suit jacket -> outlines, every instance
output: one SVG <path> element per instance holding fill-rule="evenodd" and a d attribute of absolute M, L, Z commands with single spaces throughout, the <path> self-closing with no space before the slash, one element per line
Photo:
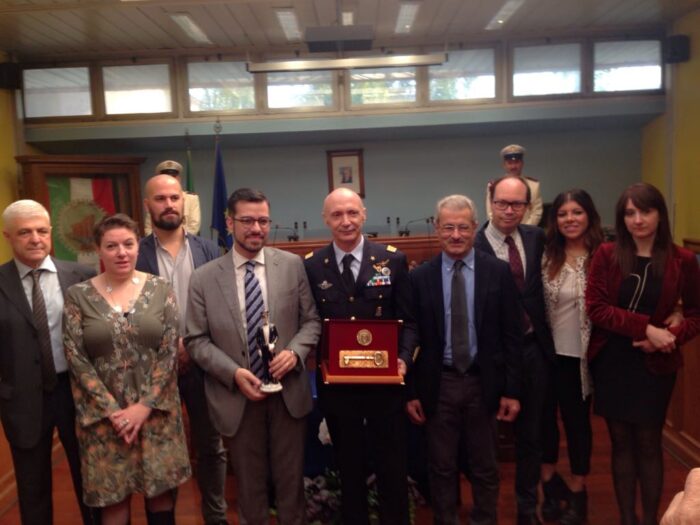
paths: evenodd
<path fill-rule="evenodd" d="M 484 403 L 489 411 L 497 411 L 501 397 L 520 398 L 522 343 L 521 311 L 517 303 L 511 299 L 518 293 L 508 264 L 486 253 L 475 251 L 474 312 L 474 321 L 477 337 L 477 352 L 475 364 L 479 367 Z M 410 276 L 417 315 L 418 339 L 421 348 L 410 376 L 410 384 L 413 397 L 420 400 L 426 415 L 431 416 L 435 411 L 439 393 L 445 343 L 445 311 L 443 299 L 442 264 L 442 253 L 411 272 Z"/>
<path fill-rule="evenodd" d="M 541 269 L 541 262 L 544 249 L 545 239 L 544 231 L 539 227 L 520 224 L 518 228 L 523 243 L 526 256 L 526 266 L 525 285 L 523 290 L 520 294 L 520 304 L 526 312 L 532 324 L 537 341 L 545 356 L 551 360 L 555 359 L 555 351 L 553 342 L 546 318 Z M 478 232 L 475 241 L 474 247 L 495 257 L 495 253 L 488 240 L 484 231 L 488 224 L 487 221 Z"/>
<path fill-rule="evenodd" d="M 228 253 L 195 270 L 191 278 L 188 299 L 185 344 L 192 357 L 205 372 L 205 389 L 212 419 L 217 431 L 225 436 L 234 436 L 239 427 L 247 399 L 237 388 L 234 376 L 239 367 L 250 368 L 246 332 L 239 302 L 232 254 Z M 282 395 L 286 406 L 292 417 L 299 418 L 309 413 L 312 406 L 309 381 L 304 366 L 305 358 L 318 341 L 321 327 L 301 259 L 296 255 L 266 246 L 264 250 L 268 305 L 271 320 L 277 327 L 279 338 L 276 348 L 293 350 L 300 357 L 297 368 L 287 373 L 282 381 Z"/>
<path fill-rule="evenodd" d="M 194 269 L 216 258 L 220 255 L 218 246 L 212 241 L 199 236 L 187 233 L 186 235 L 193 258 Z M 155 275 L 159 275 L 159 272 L 154 234 L 150 234 L 143 238 L 139 244 L 139 252 L 136 264 L 136 269 L 142 271 Z"/>
<path fill-rule="evenodd" d="M 675 350 L 669 354 L 658 352 L 646 355 L 648 369 L 660 373 L 673 372 L 683 364 L 679 346 L 700 333 L 700 272 L 696 256 L 691 251 L 674 245 L 664 271 L 661 295 L 652 316 L 629 311 L 618 306 L 619 287 L 623 279 L 619 266 L 614 261 L 614 243 L 603 243 L 595 253 L 591 262 L 586 293 L 586 305 L 589 317 L 594 326 L 589 347 L 589 359 L 595 358 L 606 343 L 611 333 L 617 333 L 638 340 L 646 339 L 646 325 L 651 324 L 658 327 L 663 326 L 663 322 L 673 311 L 682 298 L 684 319 L 678 328 L 672 329 L 677 338 L 677 345 Z"/>
<path fill-rule="evenodd" d="M 332 243 L 305 257 L 305 267 L 321 318 L 338 319 L 348 319 L 352 317 L 363 319 L 403 319 L 403 326 L 400 336 L 398 354 L 410 368 L 412 361 L 415 338 L 415 324 L 406 257 L 394 248 L 371 242 L 365 239 L 361 264 L 352 297 L 345 291 Z M 352 385 L 321 385 L 319 372 L 317 380 L 321 405 L 324 411 L 348 413 L 356 411 L 363 413 L 378 413 L 395 410 L 403 405 L 403 391 L 396 386 Z M 389 269 L 390 284 L 378 286 L 367 286 L 368 282 L 379 273 L 373 265 L 383 266 Z M 320 363 L 320 354 L 317 354 L 317 363 Z"/>
<path fill-rule="evenodd" d="M 42 432 L 43 412 L 43 387 L 38 340 L 38 333 L 34 323 L 32 310 L 25 294 L 15 262 L 11 260 L 0 267 L 0 337 L 3 341 L 0 345 L 0 416 L 7 439 L 14 446 L 20 448 L 31 448 L 37 444 Z M 61 288 L 64 295 L 69 287 L 94 276 L 96 271 L 88 267 L 75 263 L 54 259 Z"/>

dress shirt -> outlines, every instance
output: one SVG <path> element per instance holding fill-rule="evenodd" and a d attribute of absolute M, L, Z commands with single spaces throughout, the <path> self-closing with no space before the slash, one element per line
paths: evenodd
<path fill-rule="evenodd" d="M 176 298 L 179 314 L 179 322 L 180 336 L 184 336 L 186 323 L 186 314 L 187 296 L 190 278 L 194 268 L 194 264 L 192 254 L 190 249 L 188 236 L 183 228 L 182 231 L 185 240 L 175 259 L 160 243 L 157 236 L 154 231 L 155 248 L 159 274 L 163 278 L 170 283 L 173 288 Z"/>
<path fill-rule="evenodd" d="M 484 231 L 485 235 L 495 254 L 498 258 L 510 264 L 509 260 L 508 247 L 505 241 L 507 235 L 501 232 L 494 226 L 492 222 L 489 222 Z M 524 278 L 527 276 L 526 255 L 523 243 L 518 229 L 516 228 L 514 232 L 510 234 L 514 241 L 522 261 Z"/>
<path fill-rule="evenodd" d="M 442 285 L 444 312 L 445 346 L 443 356 L 443 365 L 452 366 L 451 323 L 451 292 L 452 274 L 455 260 L 443 252 L 442 255 Z M 465 286 L 469 324 L 469 353 L 473 364 L 478 349 L 477 344 L 477 337 L 474 322 L 474 293 L 475 273 L 474 275 L 475 261 L 474 250 L 472 249 L 463 259 L 464 265 L 462 271 L 465 279 Z"/>
<path fill-rule="evenodd" d="M 245 329 L 247 332 L 245 286 L 246 263 L 252 260 L 255 264 L 254 273 L 260 285 L 265 312 L 269 312 L 265 266 L 264 250 L 260 250 L 252 259 L 248 259 L 239 254 L 235 249 L 231 249 L 235 270 L 235 274 L 241 317 Z M 273 324 L 275 320 L 269 319 Z"/>
<path fill-rule="evenodd" d="M 53 359 L 56 373 L 62 373 L 67 371 L 68 367 L 63 348 L 62 324 L 64 299 L 60 284 L 56 267 L 51 257 L 46 257 L 38 268 L 43 269 L 40 275 L 40 286 L 43 294 L 46 307 Z M 31 274 L 32 268 L 15 259 L 15 263 L 31 310 L 33 308 L 32 299 L 33 279 Z"/>
<path fill-rule="evenodd" d="M 350 252 L 346 252 L 341 249 L 333 241 L 333 248 L 340 273 L 342 274 L 343 270 L 343 257 L 348 253 L 354 256 L 351 265 L 351 269 L 355 282 L 357 280 L 361 266 L 364 242 L 364 237 L 362 236 L 358 245 Z"/>

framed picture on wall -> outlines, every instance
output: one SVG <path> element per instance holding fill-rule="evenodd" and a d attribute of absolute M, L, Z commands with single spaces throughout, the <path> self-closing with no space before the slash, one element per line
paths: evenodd
<path fill-rule="evenodd" d="M 337 150 L 327 151 L 328 178 L 330 191 L 340 187 L 346 187 L 358 193 L 361 197 L 365 197 L 364 184 L 363 157 L 363 149 L 355 149 L 353 150 Z"/>

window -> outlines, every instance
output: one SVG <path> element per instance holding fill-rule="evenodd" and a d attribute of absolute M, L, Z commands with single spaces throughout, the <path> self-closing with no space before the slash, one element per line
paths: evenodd
<path fill-rule="evenodd" d="M 23 88 L 25 117 L 29 118 L 92 115 L 92 109 L 89 73 L 88 67 L 72 67 L 68 68 L 28 69 L 23 71 Z"/>
<path fill-rule="evenodd" d="M 594 44 L 594 92 L 630 91 L 635 90 L 657 90 L 662 88 L 661 42 L 657 40 L 644 41 L 600 42 Z"/>
<path fill-rule="evenodd" d="M 329 71 L 310 71 L 306 72 L 267 73 L 268 108 L 319 108 L 330 107 L 334 106 L 333 87 L 333 73 Z"/>
<path fill-rule="evenodd" d="M 169 65 L 165 64 L 150 65 L 112 66 L 102 68 L 105 96 L 106 114 L 168 113 L 172 111 Z"/>
<path fill-rule="evenodd" d="M 193 62 L 188 64 L 189 102 L 191 112 L 208 111 L 245 110 L 255 109 L 255 99 L 254 78 L 252 74 L 247 72 L 244 62 Z"/>
<path fill-rule="evenodd" d="M 479 50 L 453 51 L 449 52 L 449 60 L 444 64 L 437 66 L 428 67 L 430 100 L 437 101 L 494 98 L 496 89 L 495 70 L 495 53 L 493 49 L 481 49 Z"/>
<path fill-rule="evenodd" d="M 547 95 L 577 93 L 581 92 L 581 44 L 557 44 L 536 46 L 516 47 L 513 56 L 514 65 L 513 70 L 513 96 L 519 96 Z"/>
<path fill-rule="evenodd" d="M 416 102 L 416 72 L 415 67 L 398 67 L 391 68 L 354 69 L 350 73 L 350 82 L 351 104 L 357 105 L 399 103 Z"/>

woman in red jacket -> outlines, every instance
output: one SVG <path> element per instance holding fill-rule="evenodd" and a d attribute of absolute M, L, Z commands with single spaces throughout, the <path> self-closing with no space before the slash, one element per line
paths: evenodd
<path fill-rule="evenodd" d="M 595 254 L 591 264 L 586 295 L 587 310 L 594 327 L 589 348 L 594 387 L 594 411 L 606 419 L 612 443 L 612 468 L 615 491 L 623 525 L 635 525 L 640 523 L 635 514 L 636 488 L 639 483 L 643 512 L 641 525 L 656 525 L 663 480 L 661 437 L 665 415 L 681 361 L 680 345 L 700 333 L 700 272 L 695 254 L 673 244 L 665 201 L 661 193 L 649 184 L 637 183 L 624 190 L 616 206 L 616 242 L 603 244 Z M 683 319 L 671 324 L 670 318 L 680 299 L 683 305 Z"/>

